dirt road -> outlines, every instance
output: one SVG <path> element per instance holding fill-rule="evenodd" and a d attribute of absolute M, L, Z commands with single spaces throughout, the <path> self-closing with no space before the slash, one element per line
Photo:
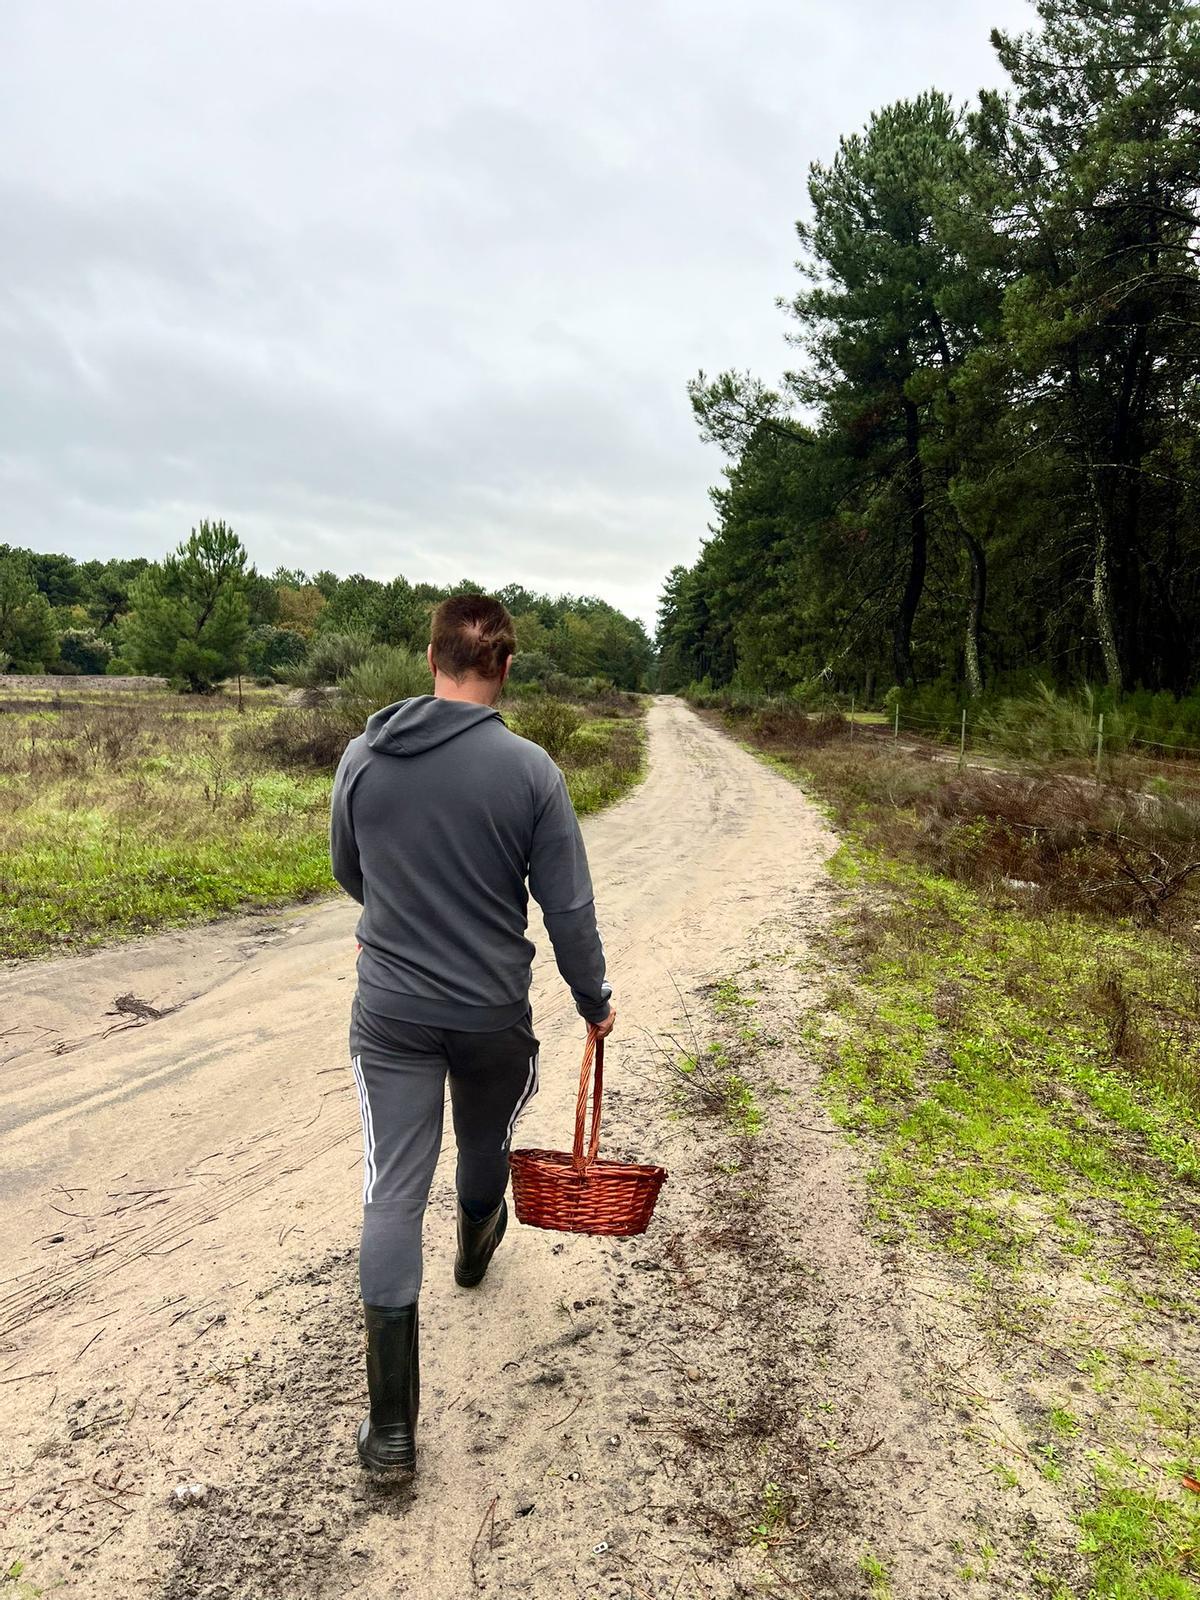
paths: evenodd
<path fill-rule="evenodd" d="M 269 1596 L 592 1596 L 874 1593 L 864 1544 L 895 1536 L 893 1594 L 958 1594 L 936 1549 L 978 1510 L 947 1430 L 927 1406 L 907 1311 L 863 1232 L 854 1163 L 811 1102 L 811 1070 L 786 1036 L 806 996 L 804 930 L 823 914 L 830 835 L 802 793 L 669 699 L 649 711 L 650 772 L 633 796 L 585 826 L 621 1022 L 612 1044 L 606 1144 L 671 1166 L 656 1228 L 643 1241 L 610 1242 L 516 1230 L 478 1293 L 452 1286 L 452 1164 L 440 1166 L 427 1224 L 421 1471 L 415 1491 L 396 1496 L 364 1479 L 353 1460 L 352 1429 L 364 1403 L 353 1257 L 359 1201 L 357 1108 L 343 1040 L 352 985 L 354 908 L 345 902 L 159 937 L 137 946 L 11 971 L 0 977 L 0 1184 L 3 1569 L 16 1560 L 29 1593 L 62 1582 L 67 1594 L 244 1600 Z M 774 1089 L 787 1098 L 751 1157 L 715 1166 L 711 1134 L 673 1103 L 663 1053 L 687 1027 L 705 1028 L 703 985 L 752 963 L 766 969 L 781 1034 Z M 517 1142 L 560 1145 L 567 1137 L 582 1028 L 545 957 L 535 970 L 534 1009 L 543 1048 L 543 1086 Z M 839 1410 L 820 1426 L 894 1484 L 885 1516 L 850 1469 L 828 1482 L 786 1419 Z M 169 1492 L 179 1483 L 203 1484 L 199 1502 L 176 1510 Z M 719 1237 L 717 1203 L 743 1231 Z M 803 1590 L 781 1576 L 788 1563 L 807 1574 Z"/>

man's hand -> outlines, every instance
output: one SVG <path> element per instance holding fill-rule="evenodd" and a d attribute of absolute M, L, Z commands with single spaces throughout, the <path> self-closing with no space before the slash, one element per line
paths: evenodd
<path fill-rule="evenodd" d="M 613 1030 L 617 1015 L 616 1008 L 610 1004 L 609 1014 L 603 1022 L 593 1025 L 598 1039 L 605 1039 Z"/>

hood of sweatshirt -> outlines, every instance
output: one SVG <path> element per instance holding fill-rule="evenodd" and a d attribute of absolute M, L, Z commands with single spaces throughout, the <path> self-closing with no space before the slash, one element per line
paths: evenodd
<path fill-rule="evenodd" d="M 367 743 L 372 749 L 395 756 L 412 756 L 430 750 L 499 715 L 495 708 L 469 702 L 447 700 L 433 696 L 417 696 L 383 708 L 371 715 L 367 722 L 365 732 Z"/>

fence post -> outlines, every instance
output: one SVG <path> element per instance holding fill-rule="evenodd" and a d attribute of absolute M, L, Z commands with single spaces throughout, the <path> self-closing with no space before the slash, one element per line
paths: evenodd
<path fill-rule="evenodd" d="M 1101 774 L 1101 766 L 1103 746 L 1104 715 L 1101 711 L 1098 717 L 1096 758 L 1096 777 L 1099 781 Z"/>
<path fill-rule="evenodd" d="M 898 741 L 900 714 L 899 702 L 896 703 L 894 717 L 894 742 Z"/>
<path fill-rule="evenodd" d="M 961 721 L 959 765 L 960 769 L 965 765 L 965 749 L 966 737 L 967 715 L 965 707 L 962 712 Z"/>

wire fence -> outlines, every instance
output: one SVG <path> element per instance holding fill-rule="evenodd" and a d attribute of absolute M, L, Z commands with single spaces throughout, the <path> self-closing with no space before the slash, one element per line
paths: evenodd
<path fill-rule="evenodd" d="M 1177 766 L 1200 762 L 1200 747 L 1164 737 L 1129 735 L 1109 717 L 1107 734 L 1104 712 L 1093 717 L 1089 734 L 1062 748 L 1023 753 L 998 736 L 990 718 L 962 707 L 943 716 L 909 710 L 900 705 L 884 708 L 859 707 L 854 696 L 835 696 L 828 707 L 848 717 L 850 738 L 861 736 L 899 743 L 904 735 L 957 750 L 960 761 L 966 761 L 967 752 L 1020 762 L 1023 758 L 1043 767 L 1047 760 L 1086 761 L 1099 777 L 1108 763 L 1137 756 L 1149 766 Z M 742 695 L 713 698 L 720 708 L 738 712 L 771 712 L 792 716 L 820 716 L 820 711 L 810 711 L 786 695 Z"/>
<path fill-rule="evenodd" d="M 997 738 L 987 719 L 972 716 L 969 710 L 961 708 L 955 717 L 935 717 L 909 712 L 897 706 L 892 712 L 886 733 L 896 742 L 906 733 L 949 746 L 957 746 L 962 759 L 969 750 L 1020 759 L 1024 755 L 1042 765 L 1047 758 L 1087 760 L 1099 777 L 1107 762 L 1136 756 L 1150 764 L 1170 765 L 1200 762 L 1200 747 L 1162 738 L 1134 736 L 1109 728 L 1106 736 L 1105 715 L 1100 712 L 1092 722 L 1089 739 L 1057 750 L 1047 749 L 1034 755 L 1013 748 L 1011 744 Z M 879 725 L 873 724 L 872 729 L 878 737 Z"/>

